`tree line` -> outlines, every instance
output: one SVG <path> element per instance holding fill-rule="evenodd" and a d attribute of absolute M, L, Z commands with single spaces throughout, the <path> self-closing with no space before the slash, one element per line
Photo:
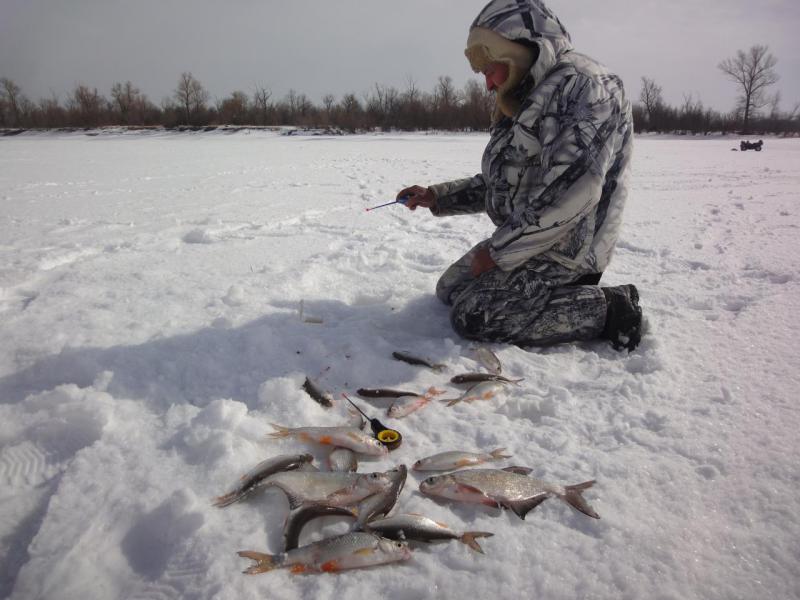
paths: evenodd
<path fill-rule="evenodd" d="M 35 102 L 26 97 L 16 83 L 7 78 L 0 79 L 0 128 L 43 128 L 125 126 L 202 127 L 212 125 L 290 126 L 337 129 L 348 132 L 382 129 L 417 130 L 439 129 L 448 130 L 486 130 L 494 98 L 474 79 L 458 90 L 449 76 L 440 76 L 432 91 L 423 91 L 410 77 L 404 89 L 377 84 L 362 94 L 348 93 L 339 98 L 327 93 L 317 105 L 304 93 L 291 90 L 282 98 L 275 99 L 269 87 L 257 86 L 251 94 L 238 90 L 223 98 L 212 101 L 204 85 L 188 71 L 181 74 L 172 95 L 156 105 L 130 81 L 114 83 L 108 98 L 95 89 L 79 83 L 62 104 L 55 95 Z"/>
<path fill-rule="evenodd" d="M 725 77 L 735 84 L 738 92 L 734 110 L 729 113 L 723 113 L 704 107 L 702 101 L 691 94 L 684 94 L 682 103 L 677 108 L 664 103 L 661 86 L 652 79 L 643 76 L 638 105 L 634 105 L 634 119 L 637 131 L 707 133 L 720 132 L 790 134 L 797 135 L 800 131 L 800 101 L 789 111 L 780 110 L 781 96 L 779 91 L 769 95 L 768 90 L 780 79 L 774 68 L 778 61 L 769 51 L 768 46 L 754 45 L 748 51 L 738 50 L 735 56 L 724 60 L 718 64 L 718 68 Z"/>
<path fill-rule="evenodd" d="M 257 126 L 290 126 L 331 129 L 349 132 L 377 130 L 487 130 L 494 97 L 477 80 L 471 80 L 460 90 L 449 76 L 440 76 L 431 91 L 422 90 L 412 78 L 408 78 L 404 89 L 377 84 L 362 94 L 348 93 L 339 98 L 327 93 L 316 105 L 306 94 L 292 90 L 277 100 L 267 86 L 257 86 L 250 95 L 240 90 L 213 101 L 203 84 L 189 72 L 183 72 L 172 94 L 157 106 L 130 81 L 113 83 L 109 98 L 85 84 L 78 84 L 63 103 L 54 95 L 32 102 L 13 80 L 0 78 L 0 128 L 46 128 L 120 126 L 204 127 L 218 125 Z M 800 134 L 800 102 L 790 111 L 780 111 L 781 94 L 768 95 L 768 89 L 779 80 L 774 68 L 777 61 L 768 51 L 768 47 L 757 45 L 719 63 L 719 71 L 736 84 L 739 91 L 734 111 L 724 113 L 705 107 L 699 98 L 686 93 L 680 106 L 672 107 L 664 101 L 662 88 L 652 79 L 643 76 L 639 102 L 632 105 L 636 131 L 706 134 L 714 132 Z"/>

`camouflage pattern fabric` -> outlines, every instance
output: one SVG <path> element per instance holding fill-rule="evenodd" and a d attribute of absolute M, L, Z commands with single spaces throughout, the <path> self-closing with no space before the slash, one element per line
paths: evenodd
<path fill-rule="evenodd" d="M 482 161 L 482 172 L 473 177 L 430 186 L 438 201 L 432 211 L 437 216 L 486 212 L 497 228 L 485 243 L 498 268 L 489 272 L 486 284 L 472 282 L 460 291 L 478 293 L 480 301 L 448 295 L 454 306 L 454 327 L 470 320 L 455 313 L 461 307 L 474 316 L 479 311 L 487 323 L 487 335 L 495 335 L 488 323 L 499 320 L 523 322 L 529 317 L 503 317 L 501 307 L 490 309 L 487 290 L 494 286 L 513 286 L 508 291 L 529 296 L 528 308 L 545 321 L 539 328 L 546 339 L 554 337 L 546 331 L 560 329 L 554 336 L 577 340 L 602 328 L 605 315 L 600 316 L 601 289 L 560 291 L 561 287 L 587 273 L 602 273 L 607 267 L 617 240 L 627 191 L 627 172 L 632 149 L 632 111 L 619 78 L 590 58 L 574 51 L 567 30 L 540 0 L 493 0 L 479 14 L 472 26 L 490 29 L 514 42 L 538 45 L 539 56 L 517 89 L 522 107 L 514 118 L 505 117 L 493 125 Z M 455 272 L 463 266 L 464 257 L 443 276 L 442 287 L 448 288 Z M 506 341 L 514 341 L 508 322 L 502 327 Z M 523 306 L 505 304 L 503 310 L 523 310 Z M 506 289 L 498 287 L 493 297 L 499 299 Z M 564 314 L 550 314 L 549 303 Z M 587 327 L 588 318 L 599 318 L 599 322 Z M 539 339 L 526 333 L 524 339 Z"/>
<path fill-rule="evenodd" d="M 451 306 L 451 322 L 455 331 L 464 338 L 494 342 L 511 343 L 522 346 L 540 346 L 572 341 L 596 339 L 602 331 L 606 315 L 606 301 L 602 290 L 596 286 L 572 286 L 576 273 L 557 263 L 532 260 L 511 271 L 492 269 L 475 278 L 470 273 L 471 258 L 485 242 L 481 242 L 445 271 L 437 285 L 436 294 L 444 303 Z"/>
<path fill-rule="evenodd" d="M 518 89 L 523 97 L 521 111 L 513 118 L 503 118 L 492 127 L 482 162 L 482 172 L 474 177 L 430 186 L 437 198 L 436 216 L 486 211 L 497 227 L 490 239 L 490 255 L 503 270 L 513 270 L 532 257 L 553 261 L 580 272 L 602 272 L 608 266 L 618 235 L 627 189 L 627 170 L 632 148 L 632 119 L 630 102 L 626 99 L 621 80 L 592 59 L 573 51 L 567 32 L 547 8 L 538 0 L 494 0 L 480 13 L 473 26 L 487 27 L 514 41 L 539 45 L 539 57 Z"/>

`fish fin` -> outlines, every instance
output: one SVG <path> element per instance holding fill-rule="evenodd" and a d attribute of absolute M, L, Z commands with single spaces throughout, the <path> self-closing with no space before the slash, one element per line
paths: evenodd
<path fill-rule="evenodd" d="M 347 432 L 346 436 L 356 442 L 360 442 L 362 440 L 361 439 L 357 433 L 351 431 Z"/>
<path fill-rule="evenodd" d="M 588 516 L 597 519 L 601 518 L 598 514 L 586 501 L 582 495 L 583 491 L 593 486 L 597 481 L 593 480 L 573 485 L 565 486 L 565 494 L 559 497 L 577 510 Z"/>
<path fill-rule="evenodd" d="M 299 508 L 303 506 L 304 502 L 302 497 L 279 486 L 276 486 L 283 491 L 286 496 L 290 506 L 290 510 L 294 510 Z"/>
<path fill-rule="evenodd" d="M 458 398 L 447 399 L 443 399 L 440 401 L 444 403 L 449 407 L 453 406 L 456 404 L 460 402 L 461 402 L 461 397 L 456 397 Z"/>
<path fill-rule="evenodd" d="M 513 511 L 519 517 L 524 520 L 526 515 L 549 497 L 549 494 L 545 493 L 541 493 L 531 498 L 517 501 L 503 501 L 502 504 L 507 508 Z"/>
<path fill-rule="evenodd" d="M 339 561 L 334 559 L 323 563 L 320 567 L 320 571 L 328 573 L 333 573 L 337 572 L 341 570 L 340 566 Z"/>
<path fill-rule="evenodd" d="M 497 501 L 485 495 L 483 491 L 473 486 L 466 484 L 460 483 L 455 486 L 458 492 L 466 494 L 473 494 L 481 496 L 479 503 L 490 507 L 497 508 L 501 506 Z"/>
<path fill-rule="evenodd" d="M 468 493 L 472 493 L 477 494 L 484 495 L 484 492 L 478 488 L 464 483 L 459 483 L 456 485 L 458 492 Z"/>
<path fill-rule="evenodd" d="M 519 386 L 520 382 L 524 381 L 524 378 L 520 378 L 518 379 L 509 379 L 509 383 L 513 384 L 514 385 Z"/>
<path fill-rule="evenodd" d="M 490 537 L 495 534 L 488 532 L 472 531 L 468 531 L 463 534 L 458 540 L 467 545 L 474 550 L 484 555 L 484 553 L 481 547 L 477 542 L 475 538 L 486 537 Z"/>
<path fill-rule="evenodd" d="M 577 490 L 582 491 L 591 488 L 596 482 L 596 480 L 591 480 L 581 483 L 572 485 L 564 486 L 566 490 Z"/>
<path fill-rule="evenodd" d="M 353 488 L 352 486 L 346 486 L 328 494 L 325 498 L 328 504 L 334 505 L 350 494 Z"/>
<path fill-rule="evenodd" d="M 434 387 L 430 387 L 425 394 L 425 396 L 429 396 L 432 397 L 440 395 L 446 393 L 446 390 L 440 390 Z"/>
<path fill-rule="evenodd" d="M 242 496 L 238 492 L 234 491 L 223 495 L 218 497 L 213 500 L 212 505 L 219 508 L 223 508 L 228 506 L 238 501 Z"/>
<path fill-rule="evenodd" d="M 533 470 L 530 468 L 518 466 L 510 466 L 502 469 L 502 470 L 511 473 L 522 475 L 529 475 Z"/>
<path fill-rule="evenodd" d="M 506 455 L 502 453 L 507 449 L 505 448 L 498 448 L 490 452 L 490 456 L 495 460 L 506 459 L 504 458 L 509 458 L 513 455 Z"/>
<path fill-rule="evenodd" d="M 269 437 L 276 438 L 283 438 L 287 437 L 291 435 L 290 429 L 286 427 L 273 423 L 269 423 L 276 431 L 269 433 Z"/>
<path fill-rule="evenodd" d="M 244 571 L 243 572 L 244 574 L 253 575 L 267 572 L 273 570 L 278 566 L 275 560 L 275 556 L 263 553 L 252 551 L 239 551 L 237 554 L 241 557 L 250 559 L 256 562 Z"/>
<path fill-rule="evenodd" d="M 301 564 L 296 564 L 291 567 L 290 572 L 293 574 L 302 574 L 310 572 L 311 570 L 308 566 Z"/>

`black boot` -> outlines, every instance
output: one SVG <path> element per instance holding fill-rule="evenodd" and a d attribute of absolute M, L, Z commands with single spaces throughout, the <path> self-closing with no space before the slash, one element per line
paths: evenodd
<path fill-rule="evenodd" d="M 600 337 L 611 341 L 615 350 L 627 349 L 629 353 L 638 346 L 641 340 L 642 318 L 642 310 L 638 304 L 639 298 L 638 291 L 633 284 L 601 288 L 605 295 L 607 307 L 606 323 Z"/>

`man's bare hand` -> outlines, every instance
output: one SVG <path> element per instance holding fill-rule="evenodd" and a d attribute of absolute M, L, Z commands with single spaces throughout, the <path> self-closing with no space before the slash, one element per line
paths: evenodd
<path fill-rule="evenodd" d="M 402 190 L 397 194 L 397 200 L 404 196 L 409 197 L 405 204 L 409 209 L 413 211 L 419 206 L 430 208 L 436 206 L 436 197 L 428 188 L 417 185 L 413 185 Z"/>
<path fill-rule="evenodd" d="M 489 247 L 485 245 L 480 248 L 475 254 L 472 259 L 471 266 L 471 272 L 473 277 L 477 277 L 483 273 L 492 269 L 497 266 L 490 254 Z"/>

